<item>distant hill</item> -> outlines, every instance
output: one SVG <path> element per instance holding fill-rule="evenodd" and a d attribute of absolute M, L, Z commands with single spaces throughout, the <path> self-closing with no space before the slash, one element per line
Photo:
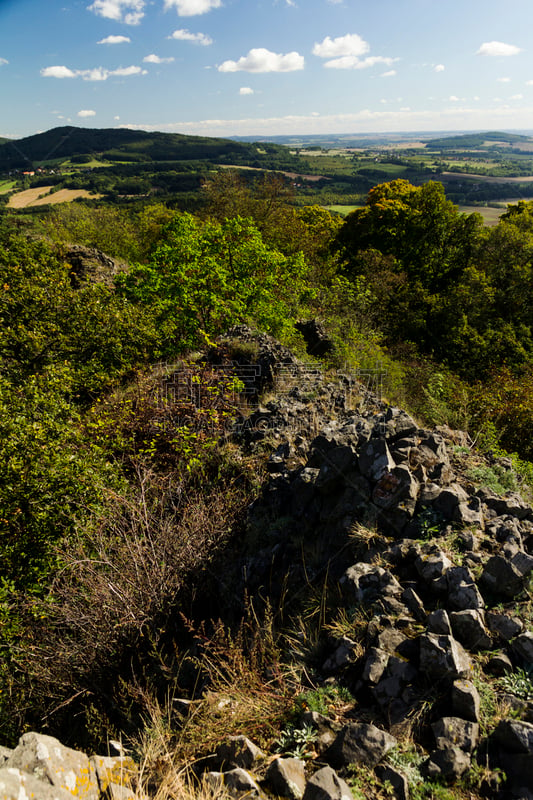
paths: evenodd
<path fill-rule="evenodd" d="M 533 140 L 530 136 L 500 132 L 476 132 L 433 139 L 426 142 L 426 149 L 446 150 L 455 149 L 465 149 L 494 147 L 500 144 L 513 146 L 528 145 L 533 149 Z"/>
<path fill-rule="evenodd" d="M 52 159 L 64 159 L 81 155 L 97 156 L 113 161 L 138 162 L 196 160 L 213 160 L 231 163 L 259 162 L 257 166 L 268 156 L 269 163 L 275 155 L 283 156 L 284 160 L 291 157 L 287 149 L 274 144 L 260 145 L 226 139 L 121 129 L 90 129 L 64 126 L 17 140 L 7 140 L 0 145 L 0 171 L 35 166 Z"/>

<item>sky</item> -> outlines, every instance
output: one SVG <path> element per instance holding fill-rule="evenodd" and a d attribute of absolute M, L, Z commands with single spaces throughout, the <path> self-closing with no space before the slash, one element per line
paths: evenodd
<path fill-rule="evenodd" d="M 453 131 L 460 130 L 533 130 L 533 0 L 515 0 L 510 6 L 498 0 L 217 0 L 0 0 L 0 136 L 18 138 L 64 125 L 99 128 L 123 127 L 211 136 L 258 136 L 296 134 Z"/>

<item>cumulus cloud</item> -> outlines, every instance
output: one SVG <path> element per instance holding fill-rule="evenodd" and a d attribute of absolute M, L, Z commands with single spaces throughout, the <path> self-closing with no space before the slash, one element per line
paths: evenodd
<path fill-rule="evenodd" d="M 65 66 L 57 65 L 41 69 L 40 73 L 42 77 L 52 77 L 61 79 L 66 78 L 73 78 L 77 77 L 77 73 L 73 71 Z"/>
<path fill-rule="evenodd" d="M 503 83 L 509 83 L 511 79 L 508 77 L 500 77 L 502 78 L 498 78 L 497 81 Z"/>
<path fill-rule="evenodd" d="M 98 41 L 97 44 L 113 44 L 130 43 L 131 41 L 130 37 L 119 35 L 110 35 L 105 38 Z"/>
<path fill-rule="evenodd" d="M 496 41 L 483 43 L 475 55 L 492 56 L 492 57 L 511 56 L 516 55 L 522 51 L 522 49 L 514 45 Z"/>
<path fill-rule="evenodd" d="M 317 56 L 324 58 L 334 58 L 344 56 L 354 56 L 358 57 L 368 52 L 370 48 L 369 44 L 365 41 L 357 34 L 349 34 L 333 39 L 327 35 L 321 43 L 315 43 L 313 47 L 312 53 Z"/>
<path fill-rule="evenodd" d="M 147 74 L 147 71 L 138 66 L 133 66 L 111 70 L 101 67 L 85 70 L 73 70 L 63 65 L 59 65 L 41 69 L 40 73 L 42 77 L 50 77 L 62 79 L 67 78 L 76 78 L 80 77 L 84 80 L 89 81 L 104 81 L 111 77 L 117 76 L 124 77 L 143 74 Z"/>
<path fill-rule="evenodd" d="M 222 6 L 222 0 L 165 0 L 165 10 L 175 7 L 179 16 L 189 16 L 200 15 Z"/>
<path fill-rule="evenodd" d="M 438 64 L 434 67 L 434 71 L 438 73 L 438 72 L 442 72 L 445 70 L 445 66 L 442 64 Z"/>
<path fill-rule="evenodd" d="M 1 66 L 5 65 L 9 63 L 7 59 L 4 58 L 0 58 L 0 66 Z"/>
<path fill-rule="evenodd" d="M 174 61 L 174 57 L 160 57 L 155 54 L 151 54 L 143 58 L 143 62 L 150 63 L 158 64 L 165 63 L 170 63 Z"/>
<path fill-rule="evenodd" d="M 254 94 L 254 90 L 252 88 L 248 87 L 242 87 L 239 89 L 239 93 L 241 96 L 252 95 Z"/>
<path fill-rule="evenodd" d="M 381 77 L 386 77 L 384 78 L 392 77 L 396 76 L 397 73 L 396 70 L 389 70 L 383 73 L 382 73 Z"/>
<path fill-rule="evenodd" d="M 519 93 L 517 94 L 512 95 L 510 99 L 513 100 L 521 100 L 523 99 L 523 95 Z"/>
<path fill-rule="evenodd" d="M 78 117 L 83 118 L 92 117 L 96 115 L 96 111 L 87 109 L 83 109 L 76 113 Z"/>
<path fill-rule="evenodd" d="M 349 34 L 333 39 L 327 35 L 322 42 L 314 44 L 312 52 L 316 56 L 328 59 L 323 66 L 328 68 L 339 69 L 363 69 L 371 67 L 377 64 L 384 64 L 389 66 L 399 59 L 380 56 L 367 56 L 361 59 L 370 49 L 369 45 L 359 34 Z"/>
<path fill-rule="evenodd" d="M 270 51 L 264 48 L 252 48 L 246 56 L 242 56 L 238 61 L 228 60 L 224 62 L 218 67 L 218 71 L 223 72 L 230 72 L 245 71 L 253 73 L 280 72 L 288 72 L 300 70 L 304 69 L 304 57 L 295 51 L 284 54 L 278 54 Z"/>
<path fill-rule="evenodd" d="M 193 33 L 185 29 L 177 29 L 167 38 L 178 40 L 187 41 L 204 46 L 210 46 L 213 42 L 212 38 L 203 33 Z"/>
<path fill-rule="evenodd" d="M 132 25 L 138 25 L 144 16 L 145 0 L 95 0 L 88 8 L 88 9 L 98 15 L 106 18 Z"/>

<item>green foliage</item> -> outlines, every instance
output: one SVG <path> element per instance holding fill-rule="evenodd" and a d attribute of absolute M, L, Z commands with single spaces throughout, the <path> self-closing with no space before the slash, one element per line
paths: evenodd
<path fill-rule="evenodd" d="M 514 672 L 508 674 L 502 677 L 498 681 L 498 685 L 506 691 L 524 700 L 528 701 L 533 700 L 533 669 L 526 670 L 518 667 Z"/>
<path fill-rule="evenodd" d="M 177 214 L 166 229 L 163 240 L 156 249 L 151 264 L 135 266 L 126 276 L 118 276 L 117 285 L 121 294 L 136 303 L 149 308 L 163 337 L 165 354 L 170 354 L 198 344 L 204 336 L 211 336 L 238 322 L 253 321 L 260 328 L 281 336 L 291 328 L 291 322 L 309 291 L 305 283 L 306 267 L 301 253 L 289 258 L 267 246 L 252 221 L 238 217 L 223 222 L 201 221 L 189 214 Z"/>

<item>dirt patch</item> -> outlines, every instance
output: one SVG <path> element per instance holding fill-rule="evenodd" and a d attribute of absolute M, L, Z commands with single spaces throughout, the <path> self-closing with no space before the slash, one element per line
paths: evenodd
<path fill-rule="evenodd" d="M 80 190 L 62 189 L 49 195 L 52 186 L 48 186 L 25 190 L 14 195 L 9 200 L 8 207 L 15 208 L 21 208 L 32 207 L 50 204 L 56 204 L 64 202 L 70 202 L 78 198 L 90 198 L 97 199 L 103 195 L 92 194 L 86 190 Z"/>

